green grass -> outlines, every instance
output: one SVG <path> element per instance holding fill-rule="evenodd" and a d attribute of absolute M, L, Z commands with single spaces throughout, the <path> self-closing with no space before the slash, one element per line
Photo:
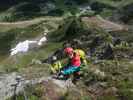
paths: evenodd
<path fill-rule="evenodd" d="M 19 41 L 23 41 L 27 39 L 31 39 L 43 34 L 44 29 L 40 27 L 37 26 L 39 25 L 33 25 L 26 28 L 20 29 L 16 28 L 18 29 L 14 29 L 6 32 L 1 32 L 0 35 L 0 41 L 1 45 L 0 50 L 1 55 L 6 54 L 8 54 L 10 49 L 13 47 L 11 46 L 13 46 L 19 42 Z"/>
<path fill-rule="evenodd" d="M 59 48 L 61 45 L 61 43 L 49 43 L 49 42 L 44 46 L 40 48 L 33 50 L 23 55 L 18 55 L 12 58 L 8 57 L 9 55 L 9 51 L 12 47 L 16 47 L 15 46 L 18 42 L 26 40 L 26 39 L 31 40 L 35 38 L 37 38 L 43 35 L 45 29 L 51 30 L 55 30 L 58 27 L 60 19 L 58 21 L 58 18 L 53 18 L 52 20 L 49 18 L 45 18 L 47 19 L 43 21 L 26 27 L 21 26 L 22 24 L 20 24 L 19 23 L 20 28 L 15 28 L 17 25 L 16 25 L 12 27 L 13 26 L 9 24 L 7 25 L 1 25 L 0 28 L 2 29 L 3 27 L 6 28 L 1 31 L 4 31 L 0 33 L 0 37 L 1 45 L 0 51 L 2 55 L 0 55 L 0 59 L 3 59 L 0 61 L 0 65 L 1 73 L 7 72 L 5 73 L 16 71 L 20 71 L 18 70 L 26 67 L 31 63 L 32 59 L 44 59 L 55 50 Z M 23 26 L 24 25 L 25 21 L 23 24 Z M 2 53 L 5 52 L 4 54 Z"/>
<path fill-rule="evenodd" d="M 118 61 L 119 63 L 118 65 L 115 60 L 104 60 L 98 64 L 94 65 L 90 63 L 88 68 L 87 71 L 90 71 L 90 68 L 98 68 L 102 71 L 104 71 L 106 75 L 105 79 L 96 79 L 99 77 L 95 77 L 94 79 L 94 74 L 89 72 L 88 75 L 89 76 L 84 76 L 84 78 L 80 80 L 78 84 L 76 89 L 70 88 L 68 90 L 64 95 L 61 95 L 61 98 L 64 100 L 73 100 L 77 99 L 84 100 L 93 100 L 91 96 L 96 94 L 92 94 L 87 91 L 89 85 L 90 87 L 92 83 L 91 83 L 87 85 L 83 83 L 92 77 L 94 82 L 103 82 L 107 83 L 107 86 L 100 92 L 105 94 L 101 94 L 99 97 L 95 96 L 96 100 L 119 100 L 123 99 L 132 100 L 133 98 L 133 94 L 132 90 L 133 86 L 132 76 L 129 75 L 133 75 L 132 73 L 133 71 L 132 64 L 128 63 L 131 61 L 129 60 L 122 60 Z M 38 98 L 39 99 L 45 95 L 44 93 L 47 92 L 44 90 L 46 90 L 44 85 L 36 85 L 32 87 L 26 92 L 28 93 L 37 94 L 35 95 L 33 95 L 29 94 L 29 97 L 36 98 L 36 95 Z M 117 88 L 117 92 L 116 93 L 112 91 L 106 94 L 105 90 L 110 88 L 112 87 L 116 87 Z M 20 94 L 19 96 L 20 100 L 21 100 L 22 95 Z M 32 99 L 35 100 L 37 99 Z M 52 48 L 51 49 L 52 51 Z"/>
<path fill-rule="evenodd" d="M 7 73 L 15 71 L 20 71 L 21 73 L 22 69 L 30 67 L 37 67 L 36 63 L 35 65 L 34 62 L 32 65 L 32 60 L 35 59 L 41 60 L 47 58 L 49 56 L 63 44 L 61 43 L 49 43 L 39 49 L 30 51 L 27 53 L 23 55 L 20 54 L 19 56 L 19 54 L 11 58 L 5 59 L 2 63 L 1 61 L 1 66 L 0 68 L 2 73 Z M 42 68 L 46 65 L 37 65 L 39 66 L 42 66 Z"/>
<path fill-rule="evenodd" d="M 112 0 L 95 0 L 102 3 L 103 3 L 107 5 L 111 5 L 110 6 L 118 8 L 121 7 L 125 6 L 131 3 L 133 3 L 133 1 L 131 0 L 123 0 L 119 1 L 119 0 L 118 1 Z"/>
<path fill-rule="evenodd" d="M 108 94 L 110 95 L 103 95 L 97 100 L 120 100 L 117 98 L 123 98 L 131 100 L 133 99 L 132 94 L 131 88 L 133 88 L 133 83 L 132 79 L 133 75 L 133 64 L 128 60 L 123 59 L 119 60 L 117 59 L 113 59 L 115 60 L 104 60 L 97 64 L 90 63 L 86 68 L 84 72 L 84 77 L 83 75 L 82 83 L 87 90 L 88 86 L 87 84 L 86 86 L 87 81 L 88 83 L 92 80 L 95 82 L 106 82 L 107 84 L 106 88 L 115 87 L 118 89 L 118 93 L 120 97 L 118 97 L 114 95 Z M 49 42 L 45 45 L 40 48 L 32 50 L 27 53 L 23 55 L 23 54 L 16 55 L 15 57 L 5 59 L 0 65 L 0 69 L 1 73 L 7 73 L 15 71 L 24 74 L 29 78 L 34 78 L 46 75 L 49 75 L 50 71 L 49 70 L 49 65 L 41 64 L 32 64 L 32 60 L 35 59 L 44 59 L 46 58 L 53 53 L 57 49 L 62 47 L 62 42 L 56 42 L 52 41 L 54 42 Z M 14 46 L 15 42 L 18 41 L 27 39 L 31 39 L 40 35 L 43 33 L 45 27 L 53 30 L 57 28 L 56 23 L 53 25 L 54 24 L 49 22 L 47 23 L 41 23 L 29 26 L 30 27 L 25 28 L 21 28 L 13 29 L 7 32 L 15 34 L 15 41 L 12 41 L 11 45 Z M 72 27 L 73 26 L 79 25 L 78 21 L 74 22 L 74 24 L 71 24 L 73 22 L 70 20 L 66 20 L 65 24 L 64 22 L 63 25 L 65 26 L 61 27 L 58 31 L 58 29 L 50 34 L 50 39 L 57 40 L 58 36 L 61 38 L 65 35 L 69 35 L 71 38 L 72 32 L 74 36 L 75 34 L 74 28 L 75 29 L 83 27 L 81 26 L 83 25 L 79 26 L 70 28 L 70 23 Z M 91 99 L 87 91 L 85 95 L 81 95 L 83 94 L 78 92 L 77 94 L 73 91 L 68 91 L 68 93 L 62 97 L 64 100 L 74 100 L 75 98 L 76 97 L 81 99 L 79 100 L 91 100 Z M 104 41 L 107 42 L 112 42 L 112 37 L 107 33 L 104 34 L 104 30 L 97 29 L 95 28 L 91 28 L 93 26 L 90 26 L 91 30 L 92 34 L 98 35 L 102 37 L 103 37 Z M 92 68 L 97 68 L 104 72 L 106 76 L 104 78 L 96 75 L 90 70 Z M 32 100 L 37 100 L 36 96 L 29 94 L 29 98 L 34 99 Z M 116 34 L 116 35 L 125 37 L 127 33 L 123 33 L 121 34 Z M 128 48 L 123 46 L 119 48 L 116 49 L 120 49 L 127 50 Z M 102 14 L 105 16 L 109 16 L 107 11 L 106 12 Z M 20 100 L 24 100 L 20 93 L 19 99 L 20 97 Z M 0 34 L 3 40 L 2 34 Z M 75 31 L 77 32 L 81 33 L 79 31 Z M 39 90 L 33 90 L 33 91 L 37 91 Z M 40 89 L 39 93 L 41 93 Z M 9 35 L 8 33 L 7 36 Z"/>
<path fill-rule="evenodd" d="M 17 28 L 18 29 L 24 29 L 22 30 L 30 28 L 31 26 L 40 27 L 42 26 L 42 28 L 49 28 L 47 29 L 51 28 L 49 29 L 53 28 L 57 28 L 58 25 L 62 19 L 61 17 L 52 17 L 48 16 L 46 17 L 38 17 L 34 19 L 25 21 L 13 22 L 14 23 L 2 22 L 0 24 L 0 32 L 8 32 L 9 31 Z"/>
<path fill-rule="evenodd" d="M 39 6 L 38 5 L 33 3 L 24 2 L 17 5 L 11 6 L 8 10 L 3 12 L 0 16 L 0 20 L 2 21 L 6 21 L 11 22 L 22 20 L 26 20 L 41 16 L 44 16 L 42 15 L 41 15 Z"/>
<path fill-rule="evenodd" d="M 112 16 L 113 12 L 113 10 L 105 9 L 104 8 L 103 12 L 100 13 L 100 15 L 104 18 L 106 18 Z"/>
<path fill-rule="evenodd" d="M 40 96 L 42 92 L 43 91 L 39 85 L 38 84 L 35 88 L 35 86 L 31 87 L 33 86 L 28 86 L 25 88 L 25 95 L 24 95 L 24 93 L 22 92 L 20 93 L 16 96 L 17 100 L 23 100 L 26 98 L 23 96 L 27 96 L 26 97 L 30 100 L 39 100 L 40 98 Z M 7 99 L 8 100 L 14 100 L 12 96 L 11 98 Z M 41 89 L 41 93 L 40 91 Z"/>
<path fill-rule="evenodd" d="M 132 90 L 133 86 L 133 67 L 132 69 L 133 64 L 132 64 L 129 62 L 133 60 L 122 59 L 124 60 L 117 60 L 119 61 L 113 60 L 106 60 L 102 61 L 99 63 L 94 65 L 92 64 L 89 65 L 85 72 L 85 75 L 83 79 L 81 80 L 86 83 L 87 82 L 86 88 L 87 90 L 88 86 L 91 86 L 91 83 L 92 81 L 96 83 L 101 82 L 101 83 L 103 82 L 107 83 L 105 87 L 105 90 L 111 87 L 116 87 L 117 89 L 117 93 L 113 92 L 113 94 L 107 93 L 108 94 L 103 94 L 98 97 L 97 100 L 122 100 L 120 99 L 127 100 L 125 99 L 130 100 L 132 100 L 133 98 L 133 94 Z M 89 69 L 93 68 L 100 69 L 101 71 L 105 73 L 105 77 L 103 78 L 99 76 L 97 76 Z M 100 92 L 104 92 L 104 90 L 103 90 Z M 115 94 L 117 95 L 114 95 Z"/>
<path fill-rule="evenodd" d="M 0 25 L 0 29 L 3 29 L 1 30 L 0 31 L 0 40 L 1 44 L 0 51 L 1 56 L 3 57 L 9 54 L 9 50 L 13 47 L 15 47 L 15 46 L 18 42 L 23 41 L 28 39 L 28 40 L 32 39 L 31 40 L 35 38 L 40 38 L 38 37 L 43 36 L 44 30 L 47 29 L 51 31 L 55 30 L 58 26 L 60 22 L 59 23 L 60 19 L 59 21 L 58 18 L 54 20 L 46 18 L 47 19 L 41 22 L 38 22 L 34 24 L 32 23 L 34 25 L 29 25 L 28 27 L 26 24 L 27 22 L 22 23 L 18 24 L 18 26 L 17 25 L 17 24 Z M 27 27 L 23 27 L 23 26 L 27 26 Z M 18 28 L 14 28 L 16 27 L 20 27 Z"/>

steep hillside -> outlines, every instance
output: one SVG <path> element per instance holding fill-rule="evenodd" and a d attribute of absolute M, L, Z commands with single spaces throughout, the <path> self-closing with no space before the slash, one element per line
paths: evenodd
<path fill-rule="evenodd" d="M 6 55 L 4 54 L 8 55 L 10 51 L 10 49 L 18 43 L 18 42 L 23 41 L 27 39 L 31 39 L 31 40 L 35 38 L 37 38 L 43 35 L 44 31 L 47 29 L 51 31 L 56 29 L 56 27 L 57 29 L 59 24 L 62 19 L 63 18 L 58 18 L 54 17 L 54 18 L 47 17 L 45 18 L 38 18 L 33 20 L 21 22 L 11 23 L 0 23 L 0 40 L 2 44 L 1 43 L 0 51 L 0 55 Z"/>
<path fill-rule="evenodd" d="M 14 98 L 18 98 L 16 100 L 25 100 L 26 98 L 30 100 L 133 100 L 133 31 L 132 22 L 133 18 L 132 13 L 132 6 L 133 0 L 11 0 L 2 0 L 0 3 L 0 71 L 0 98 L 9 98 L 6 100 L 15 100 Z M 70 74 L 70 78 L 67 80 L 61 80 L 55 79 L 51 76 L 56 76 L 51 73 L 51 58 L 56 55 L 57 59 L 62 62 L 62 66 L 66 65 L 67 59 L 64 54 L 64 47 L 68 47 L 66 46 L 70 46 L 76 49 L 83 49 L 86 54 L 87 65 L 81 65 L 80 78 L 76 83 L 74 80 L 74 76 Z M 12 47 L 13 49 L 17 44 L 26 40 L 38 40 L 45 35 L 47 40 L 44 44 L 38 47 L 34 46 L 26 52 L 21 52 L 13 56 L 10 55 Z M 14 95 L 14 91 L 16 91 L 16 95 Z M 16 88 L 16 84 L 18 87 Z"/>
<path fill-rule="evenodd" d="M 122 7 L 122 9 L 118 10 L 119 18 L 118 16 L 119 20 L 120 20 L 125 23 L 128 24 L 133 24 L 132 22 L 133 18 L 133 3 L 131 3 L 127 5 Z"/>
<path fill-rule="evenodd" d="M 54 16 L 73 15 L 80 12 L 81 9 L 84 10 L 87 8 L 85 7 L 89 7 L 96 13 L 94 14 L 99 14 L 103 16 L 104 17 L 111 17 L 115 11 L 116 12 L 117 10 L 121 10 L 125 7 L 128 9 L 126 6 L 127 6 L 132 3 L 132 0 L 119 0 L 121 1 L 107 0 L 71 0 L 51 0 L 46 1 L 38 0 L 20 0 L 22 1 L 11 0 L 13 1 L 7 0 L 4 1 L 2 0 L 0 4 L 1 5 L 0 7 L 1 11 L 0 16 L 0 21 L 10 21 L 10 22 L 14 21 L 25 20 L 33 18 L 40 16 Z"/>

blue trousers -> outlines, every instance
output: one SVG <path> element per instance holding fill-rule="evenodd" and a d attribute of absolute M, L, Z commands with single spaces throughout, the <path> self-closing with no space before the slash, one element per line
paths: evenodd
<path fill-rule="evenodd" d="M 76 72 L 80 71 L 80 67 L 74 66 L 69 66 L 69 67 L 64 69 L 62 72 L 62 74 L 67 75 L 69 75 L 75 72 Z"/>

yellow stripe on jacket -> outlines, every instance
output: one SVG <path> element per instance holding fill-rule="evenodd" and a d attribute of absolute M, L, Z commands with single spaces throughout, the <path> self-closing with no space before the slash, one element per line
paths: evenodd
<path fill-rule="evenodd" d="M 51 70 L 53 73 L 57 73 L 62 67 L 62 65 L 60 61 L 56 61 L 55 63 L 51 64 Z"/>
<path fill-rule="evenodd" d="M 84 51 L 80 49 L 75 49 L 74 52 L 80 56 L 81 61 L 85 64 L 87 64 L 86 57 L 86 55 Z"/>

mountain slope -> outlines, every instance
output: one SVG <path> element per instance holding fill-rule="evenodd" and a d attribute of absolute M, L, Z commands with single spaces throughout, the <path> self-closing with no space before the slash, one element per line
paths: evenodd
<path fill-rule="evenodd" d="M 27 80 L 35 80 L 40 84 L 36 84 L 25 87 L 26 94 L 30 100 L 45 100 L 46 98 L 49 100 L 88 100 L 133 100 L 133 41 L 132 18 L 132 0 L 93 0 L 28 0 L 13 0 L 12 2 L 8 0 L 2 2 L 6 5 L 6 2 L 9 1 L 9 5 L 6 6 L 2 10 L 0 16 L 9 16 L 5 21 L 1 18 L 4 23 L 0 22 L 0 44 L 1 42 L 0 51 L 0 64 L 1 86 L 0 93 L 4 93 L 3 89 L 8 88 L 5 86 L 10 86 L 10 80 L 8 77 L 12 78 L 12 72 L 17 72 Z M 52 76 L 50 68 L 51 64 L 47 63 L 44 64 L 40 62 L 46 59 L 46 60 L 51 58 L 51 56 L 55 55 L 60 58 L 61 62 L 64 64 L 66 61 L 63 55 L 64 46 L 70 46 L 74 48 L 79 48 L 85 51 L 88 64 L 82 67 L 80 74 L 82 78 L 73 84 L 73 75 L 71 75 L 69 80 L 65 81 L 53 79 L 46 79 Z M 10 49 L 16 46 L 16 44 L 22 41 L 29 40 L 35 40 L 43 36 L 43 35 L 46 30 L 48 30 L 47 39 L 48 41 L 42 46 L 38 48 L 33 48 L 25 53 L 20 53 L 14 56 L 9 56 Z M 23 92 L 17 93 L 18 100 L 24 100 Z M 39 82 L 40 77 L 45 77 Z M 112 17 L 117 16 L 116 20 Z M 126 18 L 126 22 L 122 20 Z M 13 100 L 15 99 L 9 98 L 9 100 Z M 12 22 L 6 22 L 7 21 L 14 21 Z M 40 17 L 38 19 L 38 13 Z M 72 85 L 73 87 L 69 86 L 67 85 Z M 43 17 L 47 15 L 50 16 Z M 15 79 L 13 76 L 13 80 Z M 66 87 L 62 88 L 59 87 Z"/>

